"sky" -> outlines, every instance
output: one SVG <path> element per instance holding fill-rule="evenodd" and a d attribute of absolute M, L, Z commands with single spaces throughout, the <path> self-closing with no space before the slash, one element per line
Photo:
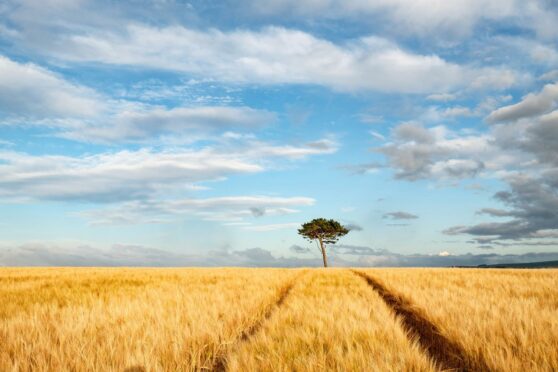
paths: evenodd
<path fill-rule="evenodd" d="M 437 266 L 558 260 L 558 4 L 552 1 L 481 0 L 357 0 L 183 1 L 1 0 L 0 5 L 0 265 L 163 266 L 320 266 L 322 258 L 316 246 L 296 233 L 300 224 L 317 217 L 334 218 L 350 228 L 350 233 L 328 249 L 331 263 L 337 266 Z"/>

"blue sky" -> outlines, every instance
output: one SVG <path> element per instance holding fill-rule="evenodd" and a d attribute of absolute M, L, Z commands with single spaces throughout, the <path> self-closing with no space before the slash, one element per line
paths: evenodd
<path fill-rule="evenodd" d="M 296 0 L 200 2 L 172 1 L 6 0 L 0 3 L 0 265 L 197 265 L 288 266 L 321 264 L 318 250 L 295 233 L 298 225 L 314 217 L 336 218 L 353 229 L 330 253 L 334 265 L 430 266 L 558 259 L 558 18 L 558 7 L 547 1 L 478 1 Z"/>

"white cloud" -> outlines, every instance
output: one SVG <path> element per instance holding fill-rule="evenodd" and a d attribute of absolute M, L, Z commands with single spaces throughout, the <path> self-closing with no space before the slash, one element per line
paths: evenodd
<path fill-rule="evenodd" d="M 295 229 L 299 227 L 300 227 L 300 223 L 281 223 L 277 224 L 254 225 L 244 226 L 243 229 L 246 230 L 260 232 L 266 232 L 287 229 Z"/>
<path fill-rule="evenodd" d="M 375 131 L 369 131 L 370 135 L 376 139 L 381 141 L 385 141 L 387 139 L 383 135 Z"/>
<path fill-rule="evenodd" d="M 258 110 L 246 107 L 203 106 L 199 107 L 180 107 L 169 109 L 158 107 L 145 106 L 140 108 L 124 109 L 113 116 L 103 119 L 98 119 L 99 124 L 91 123 L 84 123 L 78 127 L 59 133 L 63 137 L 81 141 L 96 142 L 143 141 L 168 136 L 176 140 L 176 136 L 184 136 L 188 142 L 192 142 L 203 137 L 229 130 L 247 130 L 259 128 L 276 120 L 275 114 L 264 110 Z"/>
<path fill-rule="evenodd" d="M 74 140 L 99 143 L 131 142 L 141 142 L 165 139 L 172 142 L 191 143 L 225 131 L 244 131 L 257 129 L 276 120 L 275 113 L 243 106 L 236 107 L 224 106 L 199 106 L 167 108 L 130 101 L 115 100 L 100 94 L 91 89 L 71 83 L 42 67 L 32 64 L 21 64 L 0 56 L 0 113 L 3 117 L 2 125 L 21 126 L 43 126 L 54 128 L 54 135 Z"/>
<path fill-rule="evenodd" d="M 261 171 L 262 167 L 241 157 L 216 152 L 210 149 L 195 151 L 173 151 L 157 152 L 147 149 L 135 151 L 123 151 L 76 157 L 47 155 L 38 156 L 9 152 L 0 153 L 0 198 L 22 198 L 56 200 L 80 200 L 106 202 L 143 198 L 160 190 L 175 187 L 186 187 L 196 182 L 216 180 L 235 173 L 249 173 Z"/>
<path fill-rule="evenodd" d="M 337 151 L 338 147 L 337 142 L 331 139 L 326 138 L 316 141 L 308 142 L 298 146 L 290 145 L 270 145 L 272 144 L 256 141 L 252 141 L 250 146 L 242 150 L 247 156 L 251 156 L 256 159 L 263 157 L 280 157 L 292 159 L 300 159 L 310 155 L 327 154 L 331 154 Z"/>
<path fill-rule="evenodd" d="M 511 240 L 518 242 L 530 240 L 523 245 L 555 245 L 552 241 L 547 240 L 553 236 L 558 218 L 556 211 L 558 207 L 558 109 L 558 84 L 547 84 L 540 92 L 526 95 L 519 103 L 502 107 L 493 111 L 486 120 L 494 123 L 490 131 L 491 143 L 499 149 L 500 157 L 508 157 L 509 168 L 510 172 L 501 172 L 501 176 L 508 185 L 508 189 L 494 194 L 495 200 L 508 207 L 507 209 L 483 208 L 476 213 L 496 218 L 507 218 L 502 222 L 489 221 L 467 226 L 454 226 L 444 231 L 448 234 L 468 234 L 474 237 L 474 243 L 508 246 Z"/>
<path fill-rule="evenodd" d="M 197 198 L 166 200 L 152 200 L 132 201 L 121 204 L 114 208 L 104 209 L 96 209 L 83 212 L 79 214 L 90 220 L 92 224 L 100 225 L 107 224 L 124 224 L 157 223 L 164 222 L 169 217 L 190 215 L 199 217 L 205 220 L 223 222 L 227 225 L 236 224 L 242 226 L 249 224 L 248 229 L 264 229 L 266 225 L 251 225 L 244 220 L 272 216 L 278 216 L 291 214 L 300 212 L 293 207 L 311 206 L 315 203 L 314 199 L 306 197 L 277 197 L 256 195 L 248 196 L 233 196 L 206 198 Z"/>
<path fill-rule="evenodd" d="M 0 198 L 7 199 L 74 200 L 97 202 L 109 202 L 144 199 L 158 194 L 191 189 L 193 184 L 206 181 L 220 180 L 231 174 L 253 173 L 263 171 L 269 162 L 275 159 L 299 159 L 311 155 L 332 153 L 336 150 L 335 143 L 329 140 L 323 140 L 298 146 L 288 145 L 276 146 L 263 142 L 242 142 L 229 145 L 221 144 L 219 149 L 208 147 L 197 150 L 181 149 L 162 151 L 155 151 L 151 149 L 129 150 L 76 157 L 51 155 L 37 156 L 13 152 L 0 152 Z"/>
<path fill-rule="evenodd" d="M 451 101 L 456 99 L 456 95 L 455 94 L 445 93 L 435 93 L 437 94 L 432 94 L 427 96 L 427 99 L 434 101 L 438 101 L 443 102 Z"/>
<path fill-rule="evenodd" d="M 443 126 L 428 128 L 416 123 L 403 123 L 392 130 L 393 141 L 377 148 L 376 151 L 385 155 L 390 166 L 396 170 L 396 178 L 411 180 L 426 179 L 430 178 L 437 179 L 459 179 L 472 177 L 484 169 L 496 170 L 501 169 L 503 163 L 511 160 L 499 157 L 499 150 L 492 142 L 491 136 L 486 134 L 478 135 L 462 135 L 449 130 Z"/>
<path fill-rule="evenodd" d="M 552 70 L 547 72 L 543 74 L 539 77 L 539 80 L 548 81 L 557 81 L 558 79 L 558 69 L 556 70 Z"/>
<path fill-rule="evenodd" d="M 476 114 L 471 109 L 467 107 L 457 106 L 456 107 L 452 107 L 445 109 L 441 114 L 445 117 L 464 117 L 473 116 Z"/>
<path fill-rule="evenodd" d="M 538 93 L 530 93 L 518 103 L 496 109 L 489 115 L 487 120 L 495 123 L 489 127 L 489 131 L 481 134 L 471 131 L 453 132 L 442 126 L 428 128 L 416 123 L 403 123 L 392 130 L 392 142 L 376 149 L 387 157 L 388 163 L 396 171 L 395 177 L 408 180 L 453 178 L 451 179 L 471 178 L 479 175 L 499 178 L 508 184 L 510 189 L 493 194 L 495 199 L 508 207 L 508 209 L 482 208 L 479 213 L 495 218 L 508 218 L 503 222 L 490 221 L 468 226 L 455 226 L 445 230 L 448 235 L 467 234 L 474 236 L 474 242 L 485 245 L 489 243 L 507 246 L 510 240 L 518 242 L 529 240 L 525 245 L 555 245 L 554 241 L 548 241 L 556 232 L 558 200 L 558 109 L 558 84 L 548 84 Z M 496 102 L 487 102 L 480 106 L 488 108 Z M 504 102 L 508 97 L 500 97 L 497 101 Z"/>
<path fill-rule="evenodd" d="M 95 115 L 104 108 L 97 95 L 94 91 L 72 83 L 41 67 L 31 63 L 19 63 L 0 55 L 0 112 L 4 117 L 20 117 L 40 119 L 63 116 L 80 117 L 86 117 Z"/>
<path fill-rule="evenodd" d="M 472 178 L 484 169 L 484 164 L 481 160 L 463 159 L 449 159 L 445 160 L 437 161 L 433 163 L 430 169 L 432 176 L 441 178 L 451 176 L 458 178 Z"/>
<path fill-rule="evenodd" d="M 375 23 L 394 33 L 411 33 L 427 37 L 446 38 L 465 37 L 470 35 L 478 24 L 484 21 L 491 22 L 506 22 L 534 31 L 542 38 L 552 38 L 558 35 L 555 24 L 557 10 L 551 3 L 541 0 L 527 2 L 512 0 L 496 0 L 488 2 L 481 0 L 456 0 L 452 1 L 434 0 L 418 0 L 411 2 L 407 0 L 274 0 L 263 3 L 253 0 L 247 3 L 252 12 L 269 15 L 293 15 L 311 18 L 343 19 L 348 17 L 353 20 L 361 19 L 368 22 L 372 16 Z"/>
<path fill-rule="evenodd" d="M 208 31 L 199 31 L 179 26 L 159 28 L 131 23 L 123 32 L 102 31 L 84 34 L 73 34 L 64 36 L 63 47 L 46 51 L 64 60 L 95 62 L 120 65 L 134 65 L 189 73 L 226 82 L 268 84 L 292 83 L 297 84 L 318 84 L 342 91 L 371 90 L 390 92 L 423 93 L 450 89 L 471 84 L 475 87 L 505 88 L 515 83 L 515 72 L 493 68 L 477 69 L 450 63 L 435 55 L 421 55 L 406 51 L 388 40 L 378 37 L 366 37 L 339 44 L 315 37 L 305 32 L 277 27 L 268 27 L 258 31 L 239 30 L 224 32 L 215 29 Z"/>
<path fill-rule="evenodd" d="M 403 0 L 272 0 L 264 2 L 253 0 L 234 0 L 210 7 L 242 22 L 250 21 L 255 16 L 260 22 L 265 21 L 272 24 L 283 22 L 292 23 L 293 17 L 308 23 L 325 20 L 343 20 L 366 25 L 373 24 L 374 28 L 395 35 L 421 37 L 432 39 L 462 38 L 472 35 L 477 27 L 487 23 L 534 31 L 540 39 L 551 39 L 558 35 L 555 25 L 557 10 L 552 1 L 540 0 L 523 1 L 513 0 L 494 0 L 489 2 L 481 0 L 456 0 L 452 1 L 430 0 L 419 0 L 411 2 Z M 7 20 L 4 26 L 11 34 L 22 33 L 28 43 L 35 48 L 39 43 L 59 45 L 59 41 L 52 37 L 52 33 L 58 31 L 68 32 L 72 30 L 88 31 L 93 28 L 102 29 L 116 28 L 134 21 L 148 19 L 154 24 L 163 24 L 183 22 L 199 23 L 199 18 L 207 16 L 208 7 L 179 1 L 162 1 L 144 2 L 140 8 L 135 3 L 123 1 L 115 3 L 101 0 L 79 0 L 75 1 L 45 0 L 40 2 L 28 0 L 4 0 L 5 6 L 0 9 L 0 15 Z M 21 26 L 14 29 L 13 25 Z"/>
<path fill-rule="evenodd" d="M 550 46 L 542 44 L 536 44 L 532 46 L 530 51 L 530 55 L 532 59 L 540 63 L 546 64 L 550 66 L 556 66 L 558 63 L 558 51 Z"/>
<path fill-rule="evenodd" d="M 444 106 L 433 105 L 423 108 L 421 108 L 422 112 L 418 111 L 418 113 L 414 115 L 415 121 L 426 123 L 442 123 L 446 122 L 450 119 L 455 120 L 464 117 L 478 117 L 485 116 L 491 112 L 497 107 L 511 100 L 513 96 L 509 95 L 485 95 L 484 98 L 475 105 L 466 106 L 460 105 L 451 106 L 443 105 Z"/>

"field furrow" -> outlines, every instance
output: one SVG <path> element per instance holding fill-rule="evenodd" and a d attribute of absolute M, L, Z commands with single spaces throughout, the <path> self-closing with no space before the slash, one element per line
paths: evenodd
<path fill-rule="evenodd" d="M 490 369 L 496 371 L 558 371 L 558 365 L 558 300 L 558 270 L 499 270 L 477 269 L 369 269 L 364 271 L 376 279 L 391 292 L 409 299 L 414 305 L 414 310 L 438 326 L 440 333 L 449 339 L 456 340 L 469 356 L 477 363 L 484 360 Z"/>
<path fill-rule="evenodd" d="M 463 371 L 490 371 L 490 370 L 483 358 L 473 358 L 469 356 L 459 343 L 452 340 L 441 334 L 438 327 L 419 312 L 415 311 L 411 302 L 406 298 L 392 292 L 374 278 L 360 271 L 354 271 L 355 274 L 363 278 L 373 290 L 377 292 L 384 301 L 399 318 L 409 337 L 418 341 L 422 348 L 436 363 L 442 370 Z"/>
<path fill-rule="evenodd" d="M 388 269 L 247 269 L 36 268 L 0 269 L 0 371 L 125 371 L 129 372 L 188 371 L 407 371 L 463 370 L 478 371 L 557 371 L 558 365 L 558 270 Z"/>
<path fill-rule="evenodd" d="M 312 270 L 301 282 L 297 283 L 279 311 L 274 312 L 258 333 L 240 345 L 228 356 L 227 365 L 230 371 L 354 371 L 361 370 L 384 371 L 435 371 L 433 364 L 416 343 L 408 340 L 405 333 L 396 319 L 377 294 L 370 290 L 364 281 L 346 270 Z"/>
<path fill-rule="evenodd" d="M 275 311 L 279 309 L 287 297 L 298 278 L 299 280 L 303 273 L 301 273 L 294 278 L 289 280 L 284 286 L 280 288 L 275 303 L 269 303 L 262 317 L 241 332 L 238 337 L 227 349 L 231 350 L 240 343 L 248 341 L 250 338 L 258 332 L 264 323 L 273 313 Z M 227 371 L 227 356 L 228 350 L 224 350 L 215 358 L 214 363 L 211 369 L 213 371 Z"/>
<path fill-rule="evenodd" d="M 14 282 L 14 289 L 7 283 L 0 292 L 0 308 L 8 309 L 0 324 L 0 371 L 122 371 L 128 367 L 132 370 L 167 371 L 210 370 L 221 353 L 248 329 L 258 322 L 283 294 L 285 285 L 299 272 L 295 270 L 212 269 L 59 269 L 60 280 L 54 284 L 48 271 L 41 285 L 41 269 L 28 269 L 32 287 L 25 286 L 26 276 L 19 273 L 16 281 L 10 279 L 12 271 L 0 271 L 0 277 L 5 283 Z M 127 286 L 127 282 L 141 279 L 141 285 Z"/>

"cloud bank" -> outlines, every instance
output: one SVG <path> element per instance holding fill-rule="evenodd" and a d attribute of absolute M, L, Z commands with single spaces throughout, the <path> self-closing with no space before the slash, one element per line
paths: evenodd
<path fill-rule="evenodd" d="M 63 61 L 98 63 L 110 65 L 137 66 L 180 72 L 223 82 L 261 84 L 308 84 L 325 86 L 339 91 L 356 91 L 365 90 L 406 93 L 432 93 L 467 86 L 478 88 L 504 89 L 514 84 L 519 77 L 514 71 L 505 68 L 464 66 L 446 61 L 435 55 L 422 55 L 407 51 L 387 39 L 376 36 L 363 37 L 340 44 L 316 37 L 306 32 L 274 26 L 268 26 L 258 31 L 246 30 L 221 31 L 216 29 L 201 31 L 180 26 L 154 27 L 138 24 L 128 24 L 124 30 L 91 32 L 84 34 L 57 35 L 63 39 L 42 51 Z"/>
<path fill-rule="evenodd" d="M 187 267 L 191 266 L 214 267 L 234 266 L 253 267 L 318 267 L 322 265 L 320 257 L 276 256 L 269 251 L 258 247 L 242 250 L 227 250 L 211 251 L 204 254 L 190 255 L 134 245 L 114 245 L 108 248 L 99 248 L 88 245 L 80 245 L 69 247 L 31 243 L 15 246 L 4 245 L 0 247 L 0 266 L 124 266 L 147 267 Z M 453 255 L 443 252 L 437 255 L 416 254 L 412 255 L 404 255 L 362 246 L 337 246 L 329 257 L 332 266 L 343 267 L 439 267 L 507 263 L 517 263 L 558 260 L 558 253 L 539 253 L 533 252 L 522 254 L 471 254 Z M 307 255 L 308 251 L 296 245 L 292 253 Z"/>

